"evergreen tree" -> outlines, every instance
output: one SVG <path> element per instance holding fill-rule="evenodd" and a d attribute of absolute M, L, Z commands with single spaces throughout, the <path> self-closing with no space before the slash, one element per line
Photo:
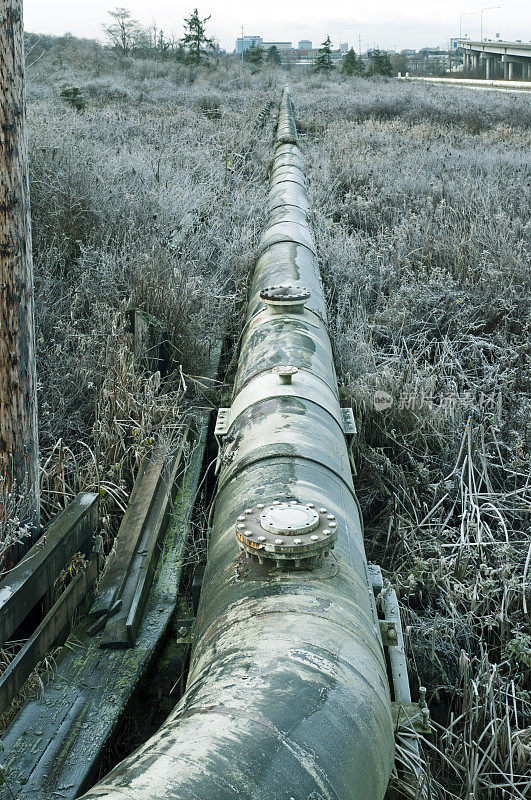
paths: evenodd
<path fill-rule="evenodd" d="M 190 18 L 185 19 L 185 34 L 181 41 L 187 53 L 186 60 L 190 63 L 198 65 L 202 63 L 211 52 L 213 47 L 213 39 L 206 37 L 205 32 L 205 24 L 211 17 L 201 19 L 198 14 L 198 9 L 195 8 Z"/>
<path fill-rule="evenodd" d="M 261 47 L 257 46 L 255 42 L 252 42 L 251 46 L 244 51 L 243 60 L 251 64 L 261 66 L 263 59 L 263 50 Z"/>
<path fill-rule="evenodd" d="M 331 56 L 332 48 L 330 37 L 328 35 L 318 52 L 319 53 L 315 63 L 315 72 L 328 72 L 334 69 Z"/>
<path fill-rule="evenodd" d="M 393 71 L 390 59 L 389 54 L 376 49 L 371 53 L 371 73 L 375 75 L 393 76 Z"/>
<path fill-rule="evenodd" d="M 272 45 L 267 52 L 267 62 L 279 65 L 281 64 L 281 58 L 280 54 L 276 45 Z"/>
<path fill-rule="evenodd" d="M 351 48 L 344 58 L 341 70 L 343 74 L 350 76 L 356 75 L 357 76 L 365 75 L 365 67 L 361 58 L 357 56 L 353 48 Z"/>

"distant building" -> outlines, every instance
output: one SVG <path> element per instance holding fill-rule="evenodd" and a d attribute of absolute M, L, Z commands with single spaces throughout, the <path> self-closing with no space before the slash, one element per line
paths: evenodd
<path fill-rule="evenodd" d="M 282 57 L 299 65 L 312 64 L 316 61 L 319 55 L 319 48 L 302 49 L 292 49 L 282 54 Z M 331 50 L 331 60 L 334 65 L 340 64 L 345 54 L 341 49 Z"/>
<path fill-rule="evenodd" d="M 262 37 L 255 35 L 246 35 L 242 37 L 244 38 L 240 37 L 236 40 L 236 54 L 241 55 L 254 44 L 258 47 L 262 46 L 263 42 Z"/>
<path fill-rule="evenodd" d="M 262 44 L 263 48 L 267 51 L 270 47 L 274 46 L 280 51 L 286 51 L 292 49 L 292 42 L 263 42 Z"/>
<path fill-rule="evenodd" d="M 246 35 L 237 39 L 235 53 L 241 57 L 253 44 L 262 49 L 265 57 L 268 51 L 272 46 L 276 47 L 283 63 L 289 62 L 301 65 L 314 63 L 318 57 L 319 53 L 319 47 L 313 47 L 312 41 L 308 40 L 303 40 L 299 41 L 298 48 L 294 48 L 291 42 L 285 41 L 264 41 L 259 35 Z M 339 48 L 331 51 L 331 59 L 334 64 L 339 64 L 348 51 L 348 42 L 343 42 Z"/>
<path fill-rule="evenodd" d="M 459 59 L 457 54 L 454 50 L 452 58 L 452 50 L 448 51 L 443 50 L 439 47 L 425 47 L 419 49 L 418 53 L 408 56 L 408 69 L 414 75 L 438 75 L 443 74 L 451 68 L 453 62 L 454 68 L 458 66 Z"/>

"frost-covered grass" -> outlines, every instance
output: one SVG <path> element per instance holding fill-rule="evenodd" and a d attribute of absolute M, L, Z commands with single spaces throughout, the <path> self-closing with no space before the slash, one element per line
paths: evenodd
<path fill-rule="evenodd" d="M 363 79 L 359 78 L 329 80 L 326 76 L 312 74 L 302 77 L 293 71 L 289 77 L 290 86 L 297 95 L 299 110 L 301 114 L 301 130 L 312 129 L 325 130 L 332 121 L 359 122 L 369 119 L 386 121 L 401 119 L 410 124 L 431 122 L 444 127 L 454 126 L 459 130 L 465 129 L 476 133 L 499 124 L 529 128 L 531 114 L 530 99 L 522 95 L 496 91 L 482 92 L 456 87 L 411 83 L 384 78 Z"/>
<path fill-rule="evenodd" d="M 434 718 L 435 738 L 425 746 L 436 798 L 523 798 L 529 790 L 531 639 L 529 625 L 529 516 L 530 504 L 529 415 L 531 410 L 530 349 L 530 102 L 528 97 L 469 92 L 451 88 L 414 90 L 392 82 L 354 87 L 351 93 L 317 80 L 313 91 L 298 86 L 294 93 L 301 130 L 305 132 L 314 221 L 328 297 L 335 350 L 345 398 L 354 408 L 359 432 L 353 447 L 357 469 L 356 487 L 363 511 L 369 560 L 380 563 L 397 590 L 408 630 L 407 643 L 413 695 L 425 685 Z M 392 787 L 393 796 L 416 796 L 398 779 Z"/>
<path fill-rule="evenodd" d="M 354 446 L 357 491 L 363 508 L 369 559 L 379 563 L 398 590 L 406 625 L 412 691 L 425 684 L 436 724 L 435 742 L 426 745 L 436 798 L 484 799 L 525 797 L 525 761 L 530 753 L 528 590 L 529 454 L 529 195 L 530 97 L 381 80 L 339 80 L 291 72 L 289 78 L 307 160 L 314 219 L 344 400 L 354 406 L 359 433 Z M 236 64 L 198 73 L 170 62 L 121 60 L 93 45 L 64 40 L 30 67 L 28 89 L 37 302 L 43 495 L 49 514 L 77 490 L 98 484 L 123 504 L 139 459 L 160 432 L 179 425 L 194 400 L 194 376 L 201 372 L 208 347 L 225 332 L 239 330 L 249 266 L 263 222 L 266 170 L 271 154 L 272 117 L 264 128 L 256 126 L 259 110 L 281 93 L 282 75 L 274 70 L 255 75 Z M 168 322 L 181 371 L 160 387 L 135 364 L 124 328 L 124 306 L 129 302 L 142 305 Z M 59 98 L 64 86 L 79 86 L 87 110 L 77 113 Z M 394 796 L 409 796 L 403 782 L 394 781 Z M 375 391 L 388 409 L 374 407 Z"/>
<path fill-rule="evenodd" d="M 263 187 L 270 150 L 273 116 L 262 127 L 257 116 L 272 95 L 266 86 L 252 87 L 248 72 L 194 73 L 181 65 L 121 60 L 99 48 L 66 39 L 28 68 L 28 109 L 37 321 L 40 434 L 43 466 L 43 510 L 50 515 L 79 490 L 97 486 L 104 489 L 113 509 L 123 506 L 139 461 L 161 432 L 177 429 L 194 396 L 194 376 L 202 373 L 211 345 L 233 327 L 237 304 L 243 302 L 249 264 L 262 225 Z M 160 386 L 136 364 L 125 329 L 125 307 L 130 304 L 142 307 L 166 323 L 172 335 L 175 363 L 182 368 Z M 87 103 L 85 111 L 77 112 L 60 98 L 61 89 L 75 84 Z M 113 515 L 104 517 L 112 529 Z"/>

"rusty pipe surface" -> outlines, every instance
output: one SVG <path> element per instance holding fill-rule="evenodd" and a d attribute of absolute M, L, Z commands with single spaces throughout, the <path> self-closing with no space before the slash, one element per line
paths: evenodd
<path fill-rule="evenodd" d="M 258 249 L 227 430 L 223 445 L 210 541 L 185 694 L 160 730 L 84 796 L 113 800 L 382 800 L 392 768 L 394 748 L 390 693 L 376 609 L 364 551 L 361 518 L 353 486 L 331 348 L 326 326 L 326 310 L 313 237 L 307 216 L 309 207 L 290 94 L 286 89 L 281 101 L 269 200 L 270 217 Z M 235 533 L 261 508 L 264 514 L 280 506 L 300 508 L 334 522 L 337 539 L 334 547 L 314 559 L 298 561 L 290 554 L 294 546 L 288 536 L 291 551 L 278 544 L 274 561 L 267 557 L 252 531 L 243 531 L 249 542 L 245 551 Z M 277 287 L 266 298 L 265 287 Z"/>

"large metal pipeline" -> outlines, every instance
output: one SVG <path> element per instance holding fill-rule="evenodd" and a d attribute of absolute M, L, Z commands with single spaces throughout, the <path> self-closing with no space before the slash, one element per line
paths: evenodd
<path fill-rule="evenodd" d="M 309 207 L 290 96 L 287 90 L 282 95 L 268 204 L 269 217 L 257 254 L 231 408 L 220 411 L 217 429 L 222 439 L 218 488 L 186 692 L 161 729 L 84 796 L 112 800 L 345 800 L 382 800 L 393 765 L 394 743 L 390 693 L 378 620 L 363 544 L 361 518 L 354 491 L 330 342 L 327 334 L 325 305 L 314 243 L 307 216 Z"/>

